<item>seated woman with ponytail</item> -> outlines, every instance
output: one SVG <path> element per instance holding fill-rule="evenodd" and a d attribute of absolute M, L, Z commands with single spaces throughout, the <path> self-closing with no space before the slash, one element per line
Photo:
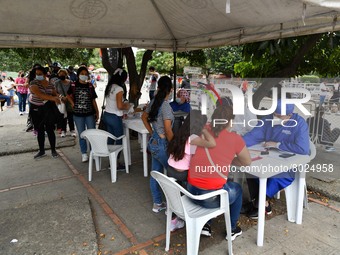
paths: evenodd
<path fill-rule="evenodd" d="M 215 147 L 216 143 L 214 138 L 208 131 L 204 126 L 206 125 L 207 121 L 207 115 L 202 115 L 200 110 L 191 110 L 191 111 L 184 121 L 183 124 L 175 135 L 173 140 L 169 144 L 168 148 L 168 152 L 170 155 L 168 162 L 169 166 L 167 170 L 167 175 L 174 178 L 178 181 L 183 183 L 187 181 L 188 169 L 189 171 L 191 156 L 195 153 L 197 146 L 209 148 Z"/>
<path fill-rule="evenodd" d="M 155 171 L 163 172 L 163 169 L 168 167 L 168 159 L 169 157 L 167 151 L 168 142 L 172 140 L 173 136 L 172 128 L 172 124 L 174 117 L 172 109 L 168 101 L 172 88 L 172 83 L 170 77 L 164 76 L 158 80 L 158 86 L 157 93 L 145 110 L 142 116 L 142 120 L 145 126 L 151 135 L 148 145 L 148 148 L 151 153 L 152 159 L 152 170 Z M 152 177 L 150 177 L 150 185 L 153 201 L 153 207 L 152 211 L 157 213 L 166 209 L 166 204 L 162 200 L 162 192 L 156 180 Z"/>

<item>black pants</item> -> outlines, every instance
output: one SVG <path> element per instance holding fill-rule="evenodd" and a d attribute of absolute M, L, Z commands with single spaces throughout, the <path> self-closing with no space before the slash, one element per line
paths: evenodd
<path fill-rule="evenodd" d="M 69 126 L 69 130 L 74 132 L 75 128 L 73 117 L 73 112 L 67 112 L 67 117 L 65 118 L 60 118 L 58 122 L 57 128 L 60 129 L 65 132 L 67 131 L 67 122 Z"/>
<path fill-rule="evenodd" d="M 40 152 L 45 152 L 45 131 L 47 132 L 49 143 L 50 143 L 51 151 L 55 151 L 56 143 L 56 139 L 54 131 L 55 129 L 55 124 L 50 122 L 46 120 L 46 115 L 43 106 L 39 106 L 32 104 L 31 103 L 31 108 L 30 110 L 34 128 L 38 133 L 37 138 Z"/>

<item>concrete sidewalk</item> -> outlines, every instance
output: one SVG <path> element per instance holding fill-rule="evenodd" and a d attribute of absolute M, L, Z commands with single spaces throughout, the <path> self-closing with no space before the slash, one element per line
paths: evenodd
<path fill-rule="evenodd" d="M 142 157 L 137 140 L 132 141 L 132 163 L 129 174 L 118 172 L 117 183 L 110 183 L 110 171 L 108 171 L 108 160 L 103 160 L 103 170 L 94 173 L 92 182 L 88 183 L 88 163 L 82 163 L 77 140 L 70 138 L 57 138 L 61 157 L 53 159 L 47 150 L 48 156 L 38 160 L 33 160 L 33 156 L 37 149 L 37 141 L 31 132 L 27 133 L 22 131 L 25 127 L 26 117 L 18 116 L 16 109 L 12 108 L 0 113 L 0 175 L 0 254 L 150 254 L 186 254 L 185 243 L 185 229 L 179 230 L 172 234 L 171 249 L 169 253 L 164 252 L 165 242 L 165 213 L 155 214 L 150 211 L 152 203 L 149 188 L 149 178 L 143 177 L 143 166 Z M 235 254 L 340 254 L 339 202 L 329 200 L 331 207 L 311 202 L 304 212 L 302 226 L 286 221 L 286 214 L 275 216 L 266 221 L 264 247 L 256 247 L 256 225 L 252 226 L 233 242 Z M 340 156 L 338 152 L 325 153 L 318 147 L 318 154 L 312 164 L 329 163 L 334 165 L 335 171 L 329 175 L 308 174 L 307 183 L 309 187 L 317 186 L 322 192 L 339 201 L 339 176 Z M 213 237 L 200 239 L 200 254 L 226 254 L 227 248 L 223 228 L 217 226 L 223 223 L 219 217 L 215 222 Z M 19 241 L 10 243 L 15 239 Z"/>

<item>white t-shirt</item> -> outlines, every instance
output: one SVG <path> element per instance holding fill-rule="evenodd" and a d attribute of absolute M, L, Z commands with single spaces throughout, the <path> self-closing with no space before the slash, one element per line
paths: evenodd
<path fill-rule="evenodd" d="M 119 110 L 117 106 L 117 102 L 116 97 L 119 92 L 123 92 L 123 88 L 115 84 L 113 84 L 111 88 L 111 90 L 109 96 L 106 96 L 105 101 L 106 99 L 106 104 L 105 111 L 109 113 L 115 114 L 118 116 L 123 116 L 123 110 Z M 122 97 L 122 102 L 123 100 L 123 95 Z"/>
<path fill-rule="evenodd" d="M 328 90 L 325 84 L 326 83 L 321 82 L 323 83 L 320 83 L 320 96 L 327 96 L 328 92 Z"/>

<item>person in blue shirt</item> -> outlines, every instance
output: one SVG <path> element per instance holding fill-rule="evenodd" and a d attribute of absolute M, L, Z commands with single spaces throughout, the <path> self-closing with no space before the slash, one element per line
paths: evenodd
<path fill-rule="evenodd" d="M 189 101 L 189 92 L 184 89 L 179 89 L 176 95 L 176 100 L 170 103 L 170 105 L 172 109 L 174 112 L 181 111 L 188 113 L 190 112 L 191 107 Z"/>
<path fill-rule="evenodd" d="M 263 118 L 261 122 L 249 132 L 243 136 L 245 142 L 247 147 L 261 143 L 266 147 L 274 147 L 284 151 L 286 151 L 298 154 L 307 155 L 310 153 L 309 142 L 309 129 L 305 120 L 296 113 L 293 113 L 294 108 L 294 104 L 286 104 L 286 114 L 283 116 L 281 105 L 281 99 L 278 100 L 278 105 L 274 113 Z M 290 185 L 294 180 L 295 173 L 292 171 L 287 171 L 267 180 L 267 188 L 266 192 L 267 198 L 271 198 L 279 191 Z M 249 190 L 250 198 L 253 202 L 248 214 L 249 217 L 256 220 L 258 215 L 257 203 L 259 188 L 258 179 L 252 178 L 247 178 L 247 181 Z M 271 208 L 267 200 L 266 205 L 266 213 L 271 214 Z"/>

